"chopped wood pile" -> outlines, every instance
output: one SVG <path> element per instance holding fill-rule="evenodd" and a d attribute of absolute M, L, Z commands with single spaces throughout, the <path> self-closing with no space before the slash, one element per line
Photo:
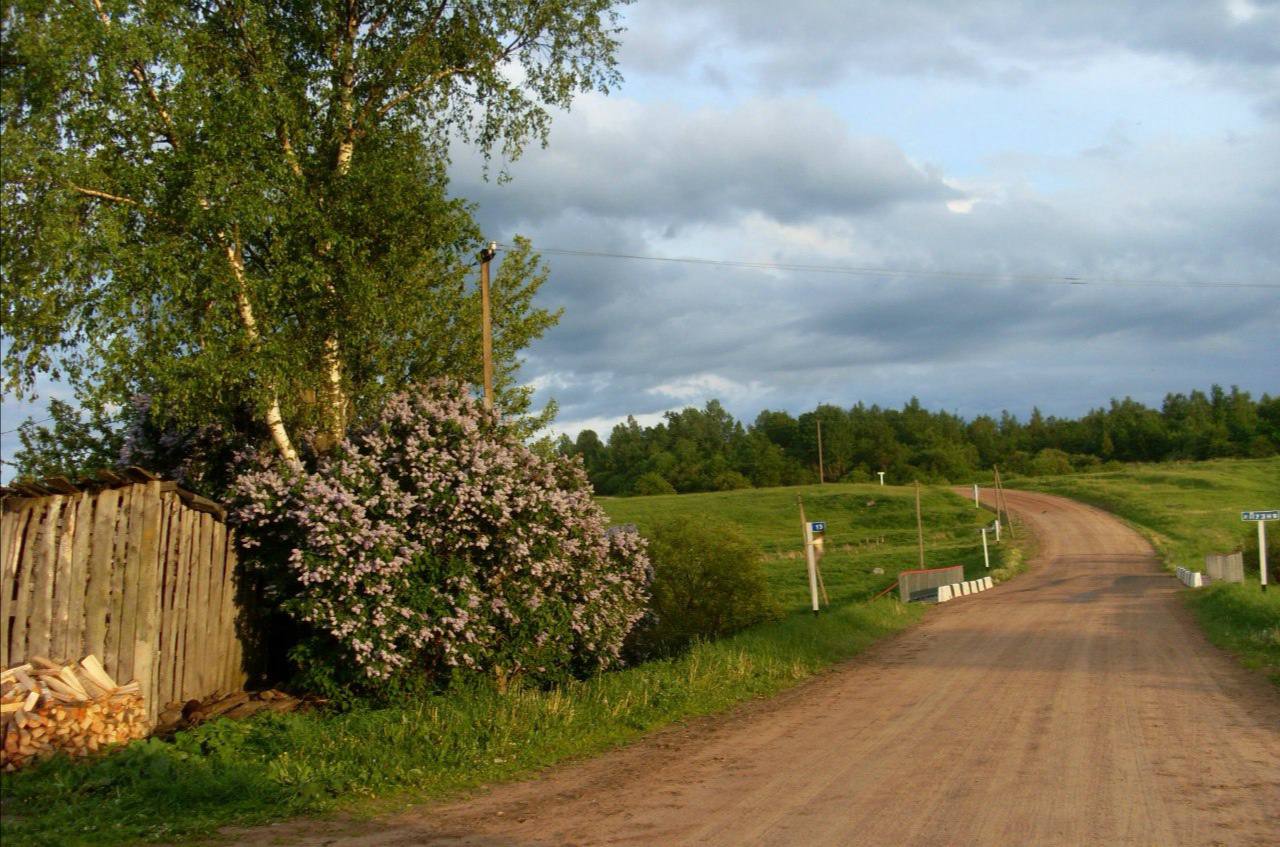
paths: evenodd
<path fill-rule="evenodd" d="M 33 761 L 61 752 L 73 756 L 85 756 L 111 746 L 146 737 L 149 733 L 145 704 L 137 682 L 119 685 L 109 676 L 96 656 L 90 655 L 76 665 L 57 663 L 43 657 L 32 657 L 30 662 L 0 672 L 0 710 L 3 720 L 3 748 L 0 752 L 0 768 L 10 773 Z"/>

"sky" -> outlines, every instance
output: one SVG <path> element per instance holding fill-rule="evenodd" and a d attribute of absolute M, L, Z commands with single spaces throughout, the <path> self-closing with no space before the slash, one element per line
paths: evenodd
<path fill-rule="evenodd" d="M 607 95 L 585 95 L 554 121 L 548 145 L 509 165 L 510 182 L 485 181 L 479 160 L 459 150 L 452 169 L 455 192 L 476 202 L 485 231 L 500 244 L 524 234 L 542 249 L 551 274 L 538 302 L 565 311 L 561 323 L 528 350 L 522 376 L 560 406 L 555 432 L 608 431 L 628 414 L 649 425 L 667 411 L 717 398 L 748 423 L 764 408 L 804 411 L 819 403 L 900 405 L 910 399 L 968 416 L 1031 411 L 1074 416 L 1124 395 L 1158 406 L 1166 393 L 1234 384 L 1258 394 L 1280 392 L 1280 9 L 1276 2 L 888 2 L 642 0 L 626 8 L 619 63 L 625 82 Z M 563 255 L 558 250 L 822 267 L 805 271 Z M 1044 283 L 1064 276 L 1086 285 Z"/>
<path fill-rule="evenodd" d="M 910 399 L 969 417 L 1008 411 L 1076 416 L 1123 395 L 1157 406 L 1166 393 L 1233 384 L 1255 393 L 1280 393 L 1280 5 L 1272 0 L 973 2 L 788 0 L 641 0 L 625 8 L 618 65 L 625 81 L 607 95 L 585 95 L 554 120 L 548 144 L 507 165 L 511 181 L 486 180 L 482 161 L 462 147 L 454 151 L 453 192 L 474 202 L 486 234 L 501 244 L 525 234 L 541 249 L 551 273 L 538 304 L 565 310 L 561 322 L 527 350 L 521 378 L 560 406 L 555 433 L 607 432 L 629 414 L 650 425 L 668 411 L 716 399 L 748 423 L 764 408 L 802 412 L 819 403 L 900 405 Z M 4 402 L 0 451 L 11 456 L 16 425 L 60 390 L 53 385 L 35 405 Z M 731 261 L 739 266 L 562 255 L 558 250 Z"/>

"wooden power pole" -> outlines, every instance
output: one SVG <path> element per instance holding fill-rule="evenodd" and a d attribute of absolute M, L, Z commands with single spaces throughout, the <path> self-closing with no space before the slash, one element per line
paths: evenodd
<path fill-rule="evenodd" d="M 494 406 L 491 308 L 490 301 L 490 264 L 496 253 L 496 243 L 492 242 L 480 253 L 481 263 L 482 342 L 484 406 L 485 410 L 492 410 Z"/>
<path fill-rule="evenodd" d="M 920 484 L 916 480 L 915 487 L 915 501 L 917 524 L 919 566 L 922 570 L 925 566 L 925 557 L 922 526 L 921 507 Z"/>
<path fill-rule="evenodd" d="M 997 496 L 997 520 L 999 520 L 1001 508 L 1003 509 L 1011 539 L 1016 539 L 1016 531 L 1014 527 L 1011 515 L 1008 509 L 1001 478 L 999 473 L 998 466 L 993 465 L 994 478 Z"/>
<path fill-rule="evenodd" d="M 820 484 L 825 483 L 822 440 L 821 419 L 817 419 L 817 436 L 818 458 Z"/>

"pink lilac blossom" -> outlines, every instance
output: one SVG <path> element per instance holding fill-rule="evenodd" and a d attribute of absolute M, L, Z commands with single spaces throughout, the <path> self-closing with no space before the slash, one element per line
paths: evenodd
<path fill-rule="evenodd" d="M 235 484 L 235 514 L 246 565 L 270 573 L 282 567 L 287 577 L 282 609 L 337 642 L 372 682 L 408 671 L 438 672 L 459 666 L 488 670 L 505 676 L 589 673 L 617 663 L 625 635 L 644 613 L 650 570 L 644 541 L 635 531 L 610 531 L 579 462 L 532 453 L 492 412 L 486 412 L 460 383 L 437 381 L 391 397 L 377 420 L 316 460 L 314 470 L 294 471 L 267 452 L 246 456 Z"/>

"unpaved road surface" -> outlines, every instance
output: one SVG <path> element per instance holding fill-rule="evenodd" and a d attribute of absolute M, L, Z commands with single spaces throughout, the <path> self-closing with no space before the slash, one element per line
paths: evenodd
<path fill-rule="evenodd" d="M 233 834 L 234 839 L 258 844 L 531 846 L 536 845 L 1144 845 L 1280 845 L 1280 693 L 1207 643 L 1178 598 L 1179 582 L 1161 571 L 1147 542 L 1104 512 L 1048 495 L 1009 492 L 1008 503 L 1038 534 L 1041 550 L 1029 573 L 1001 587 L 936 608 L 920 626 L 876 647 L 855 661 L 768 701 L 657 734 L 632 746 L 461 802 L 368 822 L 299 822 Z"/>

